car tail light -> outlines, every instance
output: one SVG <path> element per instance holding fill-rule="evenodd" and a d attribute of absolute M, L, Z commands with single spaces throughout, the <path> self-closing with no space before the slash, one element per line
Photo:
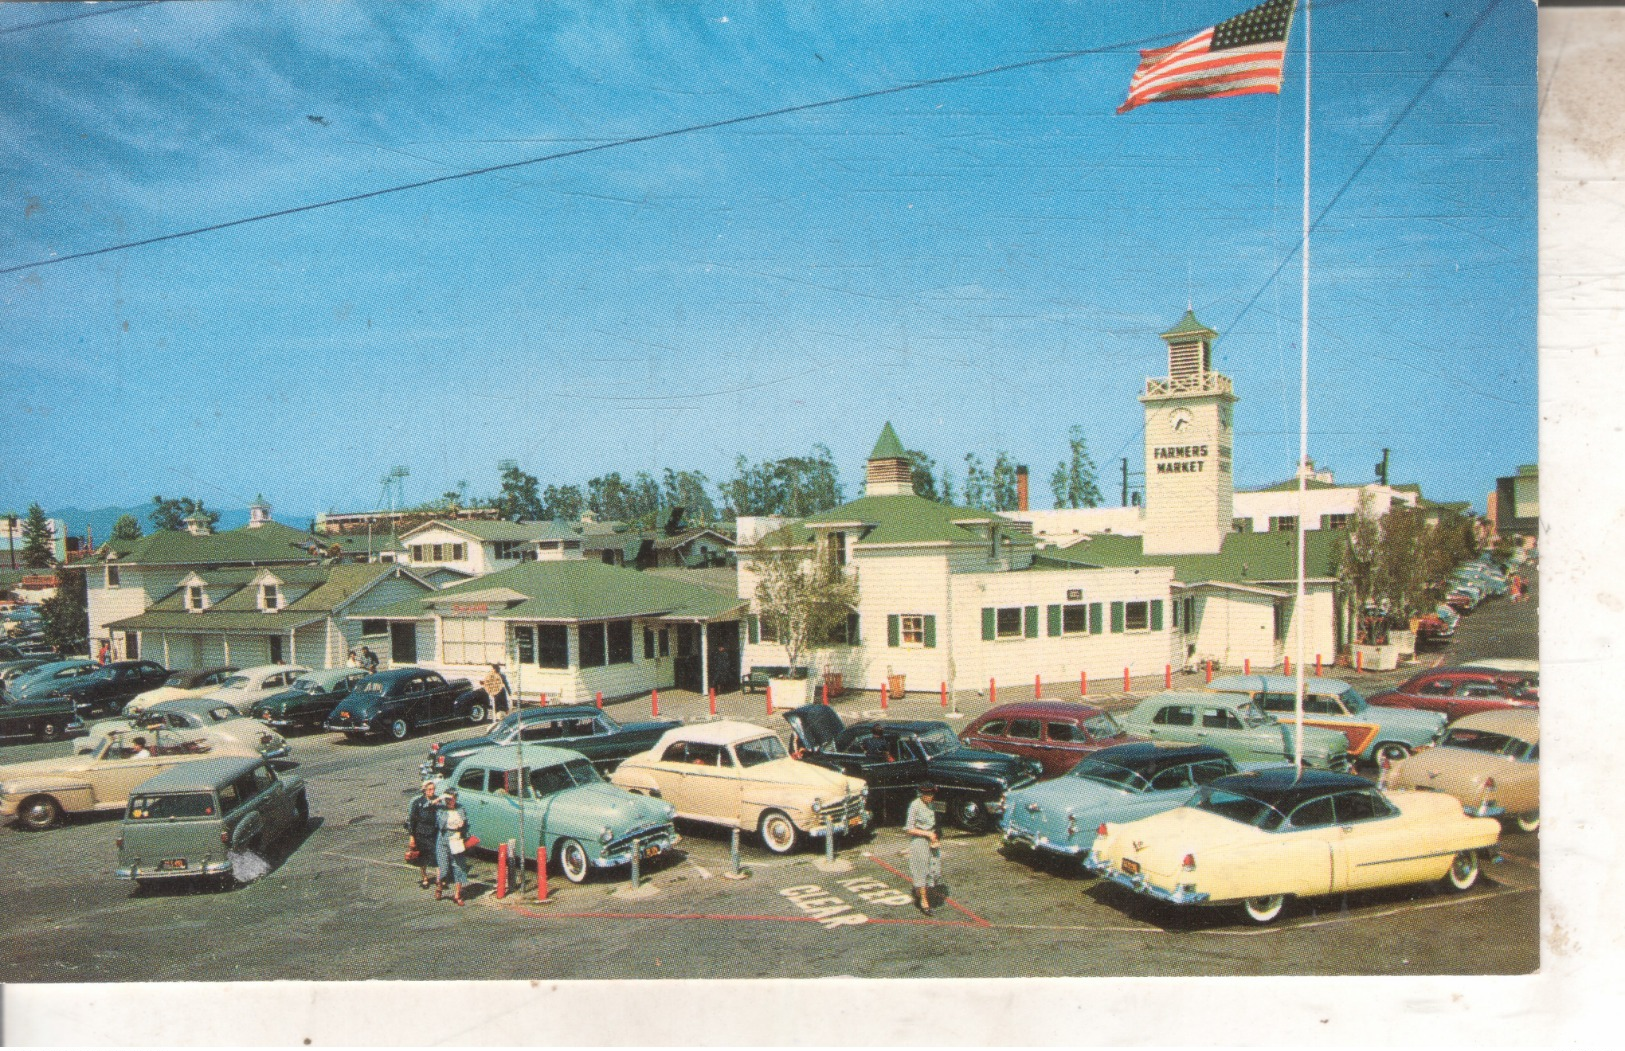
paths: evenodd
<path fill-rule="evenodd" d="M 1476 812 L 1476 816 L 1494 816 L 1499 810 L 1494 777 L 1487 777 L 1484 783 L 1479 806 Z"/>
<path fill-rule="evenodd" d="M 1103 822 L 1097 827 L 1097 836 L 1104 837 L 1108 834 L 1108 828 L 1107 824 Z"/>
<path fill-rule="evenodd" d="M 1067 833 L 1069 838 L 1075 836 L 1077 831 L 1077 825 L 1075 817 L 1069 814 L 1068 818 Z"/>
<path fill-rule="evenodd" d="M 1187 871 L 1193 871 L 1196 867 L 1196 860 L 1193 854 L 1187 854 L 1183 859 L 1181 866 L 1182 870 Z"/>
<path fill-rule="evenodd" d="M 222 829 L 220 836 L 222 844 L 229 845 L 230 841 L 230 829 Z"/>

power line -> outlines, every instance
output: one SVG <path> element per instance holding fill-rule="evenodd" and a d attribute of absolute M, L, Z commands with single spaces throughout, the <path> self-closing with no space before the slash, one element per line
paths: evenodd
<path fill-rule="evenodd" d="M 965 81 L 1011 71 L 1152 44 L 1172 38 L 1183 38 L 1198 30 L 1189 28 L 1131 40 L 1010 63 L 837 97 L 593 144 L 502 164 L 492 165 L 263 213 L 199 227 L 0 268 L 0 275 L 131 249 L 409 191 L 445 183 L 613 149 L 876 98 Z"/>
<path fill-rule="evenodd" d="M 139 0 L 122 6 L 106 8 L 101 7 L 77 14 L 48 19 L 0 29 L 0 35 L 7 35 L 46 26 L 104 15 L 118 13 L 158 3 L 160 0 Z"/>

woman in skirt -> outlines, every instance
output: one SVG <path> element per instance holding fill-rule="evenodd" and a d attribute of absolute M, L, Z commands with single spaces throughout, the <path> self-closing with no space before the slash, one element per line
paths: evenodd
<path fill-rule="evenodd" d="M 940 881 L 940 861 L 939 840 L 936 828 L 936 814 L 932 806 L 936 794 L 934 785 L 919 785 L 918 796 L 908 807 L 904 830 L 911 838 L 909 845 L 909 871 L 920 911 L 929 916 L 932 912 L 928 890 Z"/>

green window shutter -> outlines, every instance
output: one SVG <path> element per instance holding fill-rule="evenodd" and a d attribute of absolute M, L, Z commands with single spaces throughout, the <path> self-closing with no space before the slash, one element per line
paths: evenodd
<path fill-rule="evenodd" d="M 924 646 L 927 648 L 935 648 L 936 644 L 936 619 L 935 615 L 926 615 L 924 618 Z"/>
<path fill-rule="evenodd" d="M 1039 636 L 1038 606 L 1026 606 L 1024 612 L 1024 635 L 1028 638 L 1035 638 Z"/>
<path fill-rule="evenodd" d="M 748 641 L 752 644 L 756 644 L 760 642 L 759 617 L 755 614 L 747 614 Z"/>
<path fill-rule="evenodd" d="M 887 617 L 887 645 L 894 648 L 900 646 L 900 615 L 892 614 Z"/>
<path fill-rule="evenodd" d="M 1150 628 L 1154 631 L 1161 631 L 1163 628 L 1163 600 L 1152 600 L 1150 607 Z"/>
<path fill-rule="evenodd" d="M 847 641 L 848 645 L 858 645 L 860 642 L 860 625 L 859 614 L 855 613 L 849 613 L 847 617 Z"/>
<path fill-rule="evenodd" d="M 1124 603 L 1120 601 L 1111 603 L 1110 616 L 1111 614 L 1111 623 L 1110 630 L 1114 633 L 1120 633 L 1124 631 Z"/>
<path fill-rule="evenodd" d="M 1181 625 L 1181 610 L 1182 600 L 1176 599 L 1171 602 L 1170 610 L 1172 617 L 1172 628 L 1178 630 Z"/>
<path fill-rule="evenodd" d="M 996 637 L 996 609 L 985 606 L 982 610 L 982 637 L 984 641 L 993 641 Z"/>
<path fill-rule="evenodd" d="M 1047 628 L 1049 637 L 1056 637 L 1061 635 L 1061 607 L 1057 604 L 1049 604 L 1047 608 Z"/>
<path fill-rule="evenodd" d="M 1089 630 L 1091 634 L 1101 634 L 1104 628 L 1103 617 L 1103 605 L 1097 602 L 1089 605 L 1088 619 L 1089 623 Z"/>

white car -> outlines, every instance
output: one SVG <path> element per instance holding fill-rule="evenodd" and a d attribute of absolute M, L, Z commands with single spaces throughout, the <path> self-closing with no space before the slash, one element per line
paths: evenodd
<path fill-rule="evenodd" d="M 227 703 L 245 716 L 254 703 L 286 689 L 311 670 L 305 666 L 293 665 L 266 665 L 243 669 L 228 677 L 215 689 L 205 695 L 205 699 Z"/>
<path fill-rule="evenodd" d="M 239 670 L 234 666 L 221 666 L 198 670 L 174 670 L 162 686 L 137 695 L 123 709 L 124 715 L 134 715 L 165 701 L 201 697 L 205 696 L 219 689 L 230 676 Z"/>

